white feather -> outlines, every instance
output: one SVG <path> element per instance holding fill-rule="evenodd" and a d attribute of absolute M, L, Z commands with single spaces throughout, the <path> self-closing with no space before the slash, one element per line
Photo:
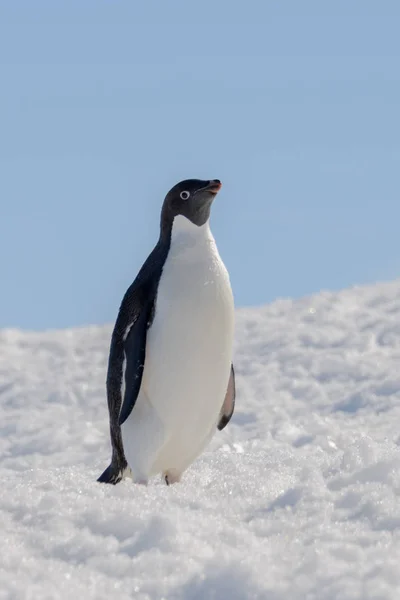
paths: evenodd
<path fill-rule="evenodd" d="M 172 233 L 170 249 L 159 284 L 154 321 L 147 334 L 146 358 L 140 395 L 132 413 L 122 427 L 125 454 L 135 478 L 170 470 L 180 473 L 198 456 L 214 432 L 229 380 L 234 330 L 234 304 L 228 273 L 220 257 L 208 223 L 201 227 L 195 226 L 184 217 L 175 217 Z"/>

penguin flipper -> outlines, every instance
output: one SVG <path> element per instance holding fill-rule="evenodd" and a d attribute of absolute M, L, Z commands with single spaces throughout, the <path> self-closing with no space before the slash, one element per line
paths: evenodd
<path fill-rule="evenodd" d="M 231 370 L 228 385 L 224 401 L 220 412 L 219 421 L 217 426 L 220 431 L 225 428 L 231 419 L 234 412 L 235 404 L 236 391 L 235 384 L 235 376 L 233 364 L 232 363 Z"/>
<path fill-rule="evenodd" d="M 133 408 L 136 402 L 140 389 L 144 367 L 148 321 L 148 312 L 147 307 L 143 307 L 141 312 L 138 318 L 127 334 L 124 345 L 124 349 L 126 361 L 125 376 L 125 391 L 119 418 L 120 427 L 130 415 Z"/>

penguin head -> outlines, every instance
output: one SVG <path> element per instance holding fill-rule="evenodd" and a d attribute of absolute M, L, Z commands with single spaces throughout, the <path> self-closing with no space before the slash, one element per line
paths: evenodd
<path fill-rule="evenodd" d="M 215 197 L 222 185 L 219 179 L 209 180 L 188 179 L 180 182 L 173 187 L 168 193 L 165 198 L 162 211 L 162 217 L 166 218 L 171 222 L 176 216 L 181 215 L 185 217 L 194 224 L 200 227 L 206 223 L 209 218 L 212 203 Z"/>

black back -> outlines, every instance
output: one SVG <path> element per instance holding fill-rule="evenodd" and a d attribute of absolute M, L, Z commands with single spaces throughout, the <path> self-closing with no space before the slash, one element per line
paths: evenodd
<path fill-rule="evenodd" d="M 147 331 L 153 320 L 155 303 L 158 286 L 162 271 L 170 246 L 170 235 L 159 239 L 157 244 L 143 265 L 136 278 L 127 291 L 122 301 L 111 339 L 106 386 L 110 425 L 110 434 L 112 449 L 112 462 L 97 481 L 117 484 L 121 479 L 127 464 L 124 453 L 120 426 L 129 416 L 136 402 L 140 388 L 144 367 Z M 125 388 L 124 399 L 121 395 L 124 357 L 126 359 L 125 378 Z"/>

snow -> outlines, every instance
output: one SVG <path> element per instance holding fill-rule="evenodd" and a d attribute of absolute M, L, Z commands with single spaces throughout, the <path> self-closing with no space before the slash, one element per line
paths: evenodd
<path fill-rule="evenodd" d="M 237 310 L 236 345 L 237 408 L 231 425 L 217 434 L 208 449 L 185 474 L 181 483 L 168 488 L 157 478 L 145 489 L 127 480 L 114 487 L 95 482 L 110 458 L 105 390 L 106 365 L 111 325 L 40 333 L 0 330 L 0 472 L 2 484 L 0 491 L 0 599 L 144 599 L 387 600 L 399 600 L 400 580 L 400 280 L 332 293 L 324 293 L 295 301 L 284 299 L 263 307 Z"/>

